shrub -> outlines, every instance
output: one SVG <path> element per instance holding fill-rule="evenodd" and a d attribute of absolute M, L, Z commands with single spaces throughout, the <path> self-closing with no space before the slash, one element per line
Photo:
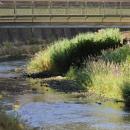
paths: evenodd
<path fill-rule="evenodd" d="M 129 101 L 130 103 L 130 81 L 126 81 L 128 82 L 124 82 L 122 86 L 122 95 L 124 99 L 127 106 L 130 106 Z"/>
<path fill-rule="evenodd" d="M 66 39 L 62 40 L 63 41 L 58 41 L 53 44 L 43 51 L 41 51 L 34 56 L 29 63 L 27 68 L 28 70 L 28 72 L 38 72 L 47 71 L 66 72 L 72 64 L 73 65 L 79 66 L 84 59 L 90 55 L 96 55 L 101 53 L 101 49 L 102 50 L 110 48 L 114 48 L 120 45 L 121 37 L 121 33 L 120 35 L 119 29 L 103 29 L 98 32 L 94 33 L 79 34 L 74 38 L 70 40 Z"/>
<path fill-rule="evenodd" d="M 86 90 L 89 92 L 94 93 L 103 97 L 117 99 L 121 100 L 123 99 L 126 100 L 126 98 L 124 99 L 124 96 L 122 96 L 125 91 L 123 93 L 122 89 L 123 83 L 126 82 L 130 81 L 130 65 L 127 61 L 121 64 L 116 64 L 108 62 L 107 63 L 102 60 L 97 60 L 99 61 L 90 61 L 86 63 L 86 64 L 82 70 L 76 70 L 72 71 L 72 69 L 67 73 L 67 77 L 77 81 L 79 84 L 83 86 L 84 90 Z M 126 90 L 126 87 L 125 88 Z M 126 91 L 127 93 L 127 90 Z"/>
<path fill-rule="evenodd" d="M 71 80 L 74 80 L 79 84 L 80 88 L 78 89 L 86 91 L 92 82 L 91 79 L 89 71 L 85 72 L 87 71 L 83 71 L 83 69 L 73 68 L 75 67 L 70 67 L 69 71 L 67 72 L 66 77 Z"/>
<path fill-rule="evenodd" d="M 103 60 L 112 62 L 117 63 L 125 62 L 126 60 L 130 58 L 130 46 L 129 45 L 125 45 L 125 46 L 118 48 L 114 50 L 104 51 L 102 53 L 102 58 Z"/>

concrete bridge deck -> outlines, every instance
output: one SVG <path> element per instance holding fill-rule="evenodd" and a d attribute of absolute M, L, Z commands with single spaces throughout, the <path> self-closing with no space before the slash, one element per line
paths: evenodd
<path fill-rule="evenodd" d="M 48 25 L 55 26 L 84 26 L 82 27 L 89 26 L 130 26 L 130 0 L 0 0 L 0 27 L 5 26 L 14 26 L 15 24 L 21 26 L 38 26 L 42 25 L 43 26 L 50 26 Z"/>

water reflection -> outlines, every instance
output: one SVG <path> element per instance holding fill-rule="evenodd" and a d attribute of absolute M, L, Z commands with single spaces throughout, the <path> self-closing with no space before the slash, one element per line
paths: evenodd
<path fill-rule="evenodd" d="M 7 78 L 14 77 L 18 76 L 18 73 L 15 73 L 24 67 L 26 61 L 24 60 L 20 61 L 14 61 L 4 62 L 0 62 L 0 78 Z"/>
<path fill-rule="evenodd" d="M 43 84 L 43 80 L 23 79 L 18 79 L 10 78 L 10 75 L 14 74 L 14 75 L 18 74 L 15 70 L 16 67 L 22 67 L 25 63 L 25 61 L 19 61 L 13 62 L 6 62 L 0 63 L 0 75 L 5 75 L 5 77 L 0 77 L 0 89 L 5 91 L 5 87 L 9 91 L 13 91 L 17 90 L 17 93 L 13 93 L 9 95 L 5 94 L 5 96 L 0 102 L 0 109 L 3 109 L 9 112 L 15 111 L 25 123 L 37 129 L 39 129 L 42 127 L 43 130 L 99 130 L 130 130 L 130 110 L 126 109 L 123 103 L 105 102 L 101 104 L 95 103 L 94 99 L 90 101 L 89 97 L 84 96 L 84 94 L 76 93 L 69 93 L 57 92 L 56 90 L 49 88 L 47 84 Z M 25 91 L 30 85 L 32 90 Z M 97 101 L 97 97 L 95 97 Z"/>
<path fill-rule="evenodd" d="M 79 100 L 77 104 L 77 100 L 79 99 L 73 98 L 69 95 L 71 94 L 67 94 L 52 92 L 54 93 L 38 94 L 31 94 L 17 95 L 9 97 L 3 100 L 3 101 L 7 106 L 8 102 L 9 104 L 13 104 L 13 108 L 9 110 L 15 110 L 19 114 L 21 118 L 26 124 L 35 128 L 40 129 L 41 127 L 46 130 L 78 130 L 79 128 L 82 130 L 129 130 L 130 128 L 130 112 L 128 111 L 124 111 L 124 106 L 122 103 L 106 102 L 101 105 L 94 103 L 81 102 L 81 104 Z"/>
<path fill-rule="evenodd" d="M 126 112 L 120 110 L 120 111 L 116 109 L 104 107 L 105 106 L 101 106 L 94 104 L 85 104 L 65 103 L 61 103 L 63 102 L 55 103 L 47 103 L 39 102 L 33 103 L 34 102 L 27 104 L 20 108 L 18 112 L 20 114 L 22 119 L 28 124 L 34 127 L 45 127 L 46 125 L 46 128 L 52 126 L 55 128 L 55 126 L 63 126 L 67 124 L 71 126 L 76 123 L 77 124 L 82 126 L 82 124 L 86 125 L 86 128 L 88 125 L 90 130 L 96 129 L 109 130 L 116 130 L 121 129 L 126 130 L 130 129 L 130 125 L 128 122 L 130 121 L 129 119 L 127 123 L 124 119 L 124 118 L 129 116 L 130 118 L 130 114 Z M 77 129 L 76 126 L 72 126 L 76 129 Z M 67 130 L 68 129 L 70 128 L 66 126 Z"/>

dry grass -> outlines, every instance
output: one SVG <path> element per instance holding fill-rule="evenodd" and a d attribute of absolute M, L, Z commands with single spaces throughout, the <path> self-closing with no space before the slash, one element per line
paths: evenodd
<path fill-rule="evenodd" d="M 130 88 L 130 87 L 130 86 L 123 84 L 125 83 L 129 83 L 130 81 L 130 77 L 129 79 L 130 73 L 130 69 L 129 60 L 121 64 L 116 64 L 108 62 L 107 63 L 102 60 L 98 60 L 98 61 L 88 61 L 83 69 L 79 69 L 71 68 L 69 72 L 67 73 L 67 77 L 72 80 L 76 80 L 80 85 L 83 90 L 84 87 L 84 90 L 89 92 L 91 93 L 95 93 L 103 97 L 115 99 L 122 100 L 126 100 L 126 98 L 124 98 L 124 92 L 128 96 L 130 95 L 130 91 L 128 92 L 126 91 Z M 128 87 L 129 87 L 129 88 L 125 88 Z"/>
<path fill-rule="evenodd" d="M 42 47 L 42 49 L 45 47 L 41 44 L 37 44 L 27 45 L 19 45 L 21 46 L 17 45 L 12 44 L 14 43 L 9 42 L 5 42 L 1 45 L 0 46 L 0 57 L 4 57 L 7 58 L 5 57 L 12 58 L 19 58 L 26 57 L 30 57 L 40 50 L 41 50 Z"/>

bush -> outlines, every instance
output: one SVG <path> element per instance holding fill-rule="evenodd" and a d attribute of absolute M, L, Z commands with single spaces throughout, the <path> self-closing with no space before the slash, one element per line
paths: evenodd
<path fill-rule="evenodd" d="M 124 84 L 122 86 L 122 95 L 126 103 L 126 105 L 129 105 L 130 106 L 129 102 L 130 104 L 130 81 L 128 82 L 124 82 Z"/>
<path fill-rule="evenodd" d="M 91 76 L 89 72 L 88 70 L 88 72 L 84 71 L 82 70 L 84 69 L 73 68 L 75 67 L 70 67 L 69 71 L 67 72 L 66 77 L 71 80 L 74 80 L 79 84 L 80 88 L 78 89 L 86 91 L 92 82 L 91 80 Z"/>
<path fill-rule="evenodd" d="M 118 48 L 114 50 L 104 51 L 102 53 L 102 58 L 103 60 L 112 62 L 117 63 L 125 62 L 126 60 L 130 58 L 130 46 L 129 45 L 125 45 L 125 46 Z"/>
<path fill-rule="evenodd" d="M 126 92 L 128 91 L 122 91 L 124 87 L 122 87 L 124 82 L 126 82 L 130 81 L 130 63 L 127 61 L 121 64 L 116 64 L 108 62 L 107 63 L 102 60 L 97 60 L 99 61 L 90 61 L 86 63 L 86 64 L 82 70 L 76 69 L 77 70 L 71 68 L 69 72 L 67 73 L 67 77 L 77 81 L 84 89 L 91 93 L 94 93 L 100 96 L 108 98 L 117 99 L 122 100 L 122 99 L 126 100 L 125 96 L 122 96 L 124 92 L 127 93 Z M 126 87 L 125 88 L 126 90 Z"/>
<path fill-rule="evenodd" d="M 47 71 L 66 72 L 72 64 L 73 65 L 79 66 L 84 59 L 90 55 L 97 55 L 101 53 L 101 49 L 102 50 L 110 48 L 115 48 L 120 45 L 121 37 L 121 33 L 120 35 L 119 29 L 103 29 L 98 32 L 94 33 L 79 34 L 74 38 L 70 40 L 66 39 L 62 40 L 63 41 L 58 41 L 53 44 L 43 51 L 41 51 L 34 56 L 29 63 L 27 68 L 28 70 L 28 72 L 40 72 Z"/>

